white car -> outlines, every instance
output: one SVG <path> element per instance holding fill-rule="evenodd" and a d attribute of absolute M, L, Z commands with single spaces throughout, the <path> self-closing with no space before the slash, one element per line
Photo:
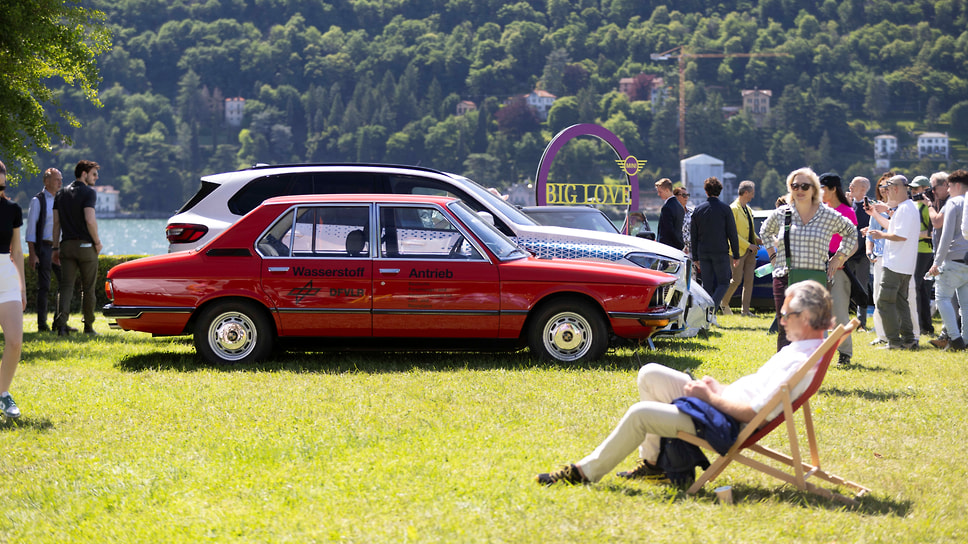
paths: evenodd
<path fill-rule="evenodd" d="M 501 231 L 538 257 L 574 259 L 601 259 L 662 271 L 676 276 L 677 280 L 666 302 L 685 311 L 659 334 L 692 337 L 708 327 L 714 321 L 712 299 L 691 277 L 692 266 L 683 252 L 651 240 L 608 233 L 540 225 L 516 208 L 473 181 L 462 176 L 414 166 L 351 164 L 301 164 L 272 166 L 260 165 L 248 169 L 202 177 L 200 190 L 169 220 L 166 229 L 170 252 L 194 249 L 206 243 L 271 196 L 314 194 L 378 193 L 453 196 L 461 199 L 495 225 Z"/>

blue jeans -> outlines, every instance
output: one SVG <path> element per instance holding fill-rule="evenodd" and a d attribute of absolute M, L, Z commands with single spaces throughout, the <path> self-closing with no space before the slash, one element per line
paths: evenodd
<path fill-rule="evenodd" d="M 964 303 L 968 301 L 968 265 L 949 261 L 944 263 L 942 271 L 935 281 L 935 298 L 939 312 L 949 336 L 952 340 L 960 337 L 961 333 L 959 329 L 958 322 L 952 299 L 953 295 L 957 294 L 961 311 L 962 323 L 965 323 L 966 311 Z"/>

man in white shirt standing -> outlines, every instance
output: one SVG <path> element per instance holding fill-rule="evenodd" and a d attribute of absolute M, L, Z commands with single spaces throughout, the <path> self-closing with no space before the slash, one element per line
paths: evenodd
<path fill-rule="evenodd" d="M 52 265 L 53 241 L 53 208 L 54 196 L 62 186 L 62 174 L 57 168 L 48 168 L 43 175 L 44 189 L 32 198 L 29 204 L 26 226 L 26 238 L 29 254 L 28 264 L 37 271 L 37 295 L 36 304 L 38 332 L 50 331 L 47 321 L 47 313 L 51 274 L 52 270 L 60 285 L 60 265 Z"/>
<path fill-rule="evenodd" d="M 872 205 L 878 213 L 871 216 L 887 229 L 883 232 L 872 230 L 869 235 L 875 239 L 885 239 L 885 245 L 880 294 L 876 304 L 879 309 L 888 343 L 885 349 L 917 349 L 918 344 L 914 334 L 914 324 L 910 317 L 910 302 L 908 298 L 908 286 L 916 266 L 920 225 L 920 215 L 915 204 L 908 196 L 908 181 L 904 175 L 896 175 L 880 185 L 882 193 L 889 203 L 877 203 Z M 896 208 L 889 221 L 880 214 L 892 208 Z"/>

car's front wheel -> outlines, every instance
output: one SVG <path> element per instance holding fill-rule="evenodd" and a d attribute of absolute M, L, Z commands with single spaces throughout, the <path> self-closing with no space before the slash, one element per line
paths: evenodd
<path fill-rule="evenodd" d="M 269 354 L 273 341 L 273 334 L 271 322 L 264 312 L 254 304 L 243 301 L 231 301 L 233 302 L 216 303 L 204 309 L 196 322 L 194 330 L 194 343 L 198 354 L 205 360 L 213 364 L 246 363 L 261 360 Z"/>
<path fill-rule="evenodd" d="M 542 359 L 548 359 L 564 362 L 579 362 L 595 360 L 602 356 L 608 348 L 608 331 L 601 312 L 590 303 L 583 301 L 566 301 L 562 300 L 551 303 L 539 309 L 531 323 L 529 333 L 529 345 L 532 354 Z"/>

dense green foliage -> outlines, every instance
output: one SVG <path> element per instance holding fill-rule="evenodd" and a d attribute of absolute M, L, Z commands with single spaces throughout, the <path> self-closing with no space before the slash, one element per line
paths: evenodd
<path fill-rule="evenodd" d="M 871 174 L 874 135 L 885 132 L 898 136 L 900 147 L 911 147 L 919 132 L 941 129 L 960 141 L 965 125 L 952 123 L 968 112 L 968 7 L 964 0 L 916 1 L 853 0 L 804 3 L 785 0 L 727 0 L 713 4 L 698 1 L 538 0 L 510 3 L 491 0 L 84 0 L 84 5 L 105 12 L 115 47 L 99 57 L 102 109 L 90 108 L 79 91 L 65 87 L 62 100 L 84 125 L 73 132 L 74 147 L 41 158 L 69 170 L 80 157 L 101 162 L 103 182 L 121 188 L 126 209 L 173 211 L 198 187 L 198 176 L 262 162 L 369 161 L 420 164 L 469 175 L 485 184 L 502 187 L 533 177 L 544 146 L 558 130 L 577 122 L 600 123 L 621 136 L 633 154 L 648 161 L 641 178 L 650 185 L 655 176 L 679 177 L 676 104 L 678 77 L 676 61 L 652 61 L 650 55 L 684 45 L 692 53 L 787 53 L 776 57 L 690 58 L 686 65 L 687 97 L 686 154 L 705 153 L 724 159 L 727 171 L 761 182 L 760 199 L 771 203 L 787 171 L 805 165 L 846 175 Z M 551 174 L 557 179 L 596 181 L 615 175 L 610 151 L 593 139 L 567 145 Z M 664 75 L 671 99 L 656 107 L 617 92 L 619 79 L 644 73 Z M 761 128 L 744 114 L 725 119 L 722 106 L 739 106 L 741 89 L 771 89 L 773 113 Z M 539 121 L 515 99 L 537 88 L 545 89 L 559 97 L 546 122 Z M 246 98 L 245 118 L 241 128 L 228 128 L 217 104 L 236 95 Z M 903 171 L 921 173 L 953 165 L 913 159 L 894 163 Z M 457 117 L 455 107 L 461 99 L 476 102 L 479 110 Z"/>
<path fill-rule="evenodd" d="M 69 125 L 77 127 L 78 123 L 71 111 L 60 107 L 53 82 L 60 82 L 75 88 L 83 100 L 97 105 L 98 73 L 95 56 L 110 47 L 109 37 L 103 25 L 103 13 L 80 7 L 76 1 L 50 0 L 18 0 L 3 3 L 0 9 L 0 66 L 3 76 L 0 81 L 0 151 L 11 172 L 38 172 L 31 148 L 49 150 L 65 135 L 52 113 L 52 109 Z"/>

